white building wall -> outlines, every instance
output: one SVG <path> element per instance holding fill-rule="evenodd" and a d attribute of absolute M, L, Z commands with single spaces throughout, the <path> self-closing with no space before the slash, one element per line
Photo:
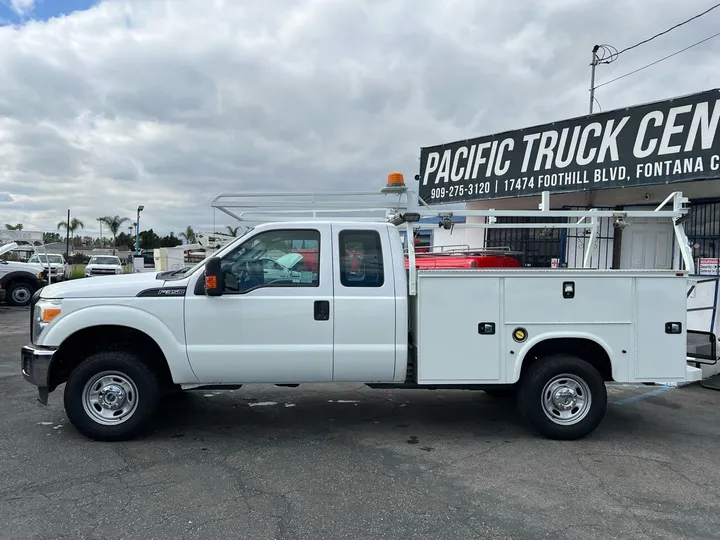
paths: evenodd
<path fill-rule="evenodd" d="M 467 229 L 461 226 L 448 230 L 436 226 L 432 232 L 432 241 L 433 251 L 441 251 L 452 248 L 456 249 L 469 247 L 466 240 L 466 235 Z"/>

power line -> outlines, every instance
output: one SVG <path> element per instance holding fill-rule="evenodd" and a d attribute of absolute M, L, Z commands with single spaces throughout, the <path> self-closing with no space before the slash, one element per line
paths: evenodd
<path fill-rule="evenodd" d="M 717 3 L 709 8 L 703 12 L 696 15 L 682 22 L 677 24 L 670 28 L 651 37 L 637 43 L 618 52 L 614 56 L 616 57 L 625 52 L 635 48 L 667 33 L 696 19 L 702 16 L 719 7 L 720 7 L 720 3 Z"/>
<path fill-rule="evenodd" d="M 596 89 L 604 86 L 634 74 L 647 68 L 655 65 L 663 61 L 673 57 L 692 48 L 708 41 L 716 37 L 720 36 L 720 32 L 719 32 L 700 41 L 657 60 L 625 74 L 605 82 L 595 86 L 594 88 Z"/>

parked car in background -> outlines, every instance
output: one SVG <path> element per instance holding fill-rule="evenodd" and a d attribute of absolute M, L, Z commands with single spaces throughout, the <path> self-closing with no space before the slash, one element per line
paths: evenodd
<path fill-rule="evenodd" d="M 28 263 L 43 265 L 46 277 L 49 277 L 50 282 L 62 281 L 70 279 L 71 272 L 71 268 L 64 258 L 62 254 L 35 254 L 28 259 Z"/>
<path fill-rule="evenodd" d="M 102 275 L 108 275 L 123 274 L 123 267 L 119 257 L 111 255 L 99 255 L 91 257 L 85 268 L 85 277 L 88 277 Z"/>
<path fill-rule="evenodd" d="M 33 294 L 47 283 L 41 265 L 23 262 L 0 260 L 0 301 L 6 301 L 9 305 L 16 306 L 24 306 L 29 304 Z M 0 255 L 8 252 L 14 249 L 18 244 L 12 243 L 0 247 Z"/>

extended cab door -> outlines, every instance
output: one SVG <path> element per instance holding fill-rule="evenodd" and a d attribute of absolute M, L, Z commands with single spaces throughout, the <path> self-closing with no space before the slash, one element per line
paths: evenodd
<path fill-rule="evenodd" d="M 207 297 L 202 286 L 188 290 L 185 307 L 185 324 L 187 352 L 192 369 L 202 383 L 282 383 L 331 381 L 333 365 L 333 272 L 331 230 L 328 224 L 297 225 L 276 223 L 257 227 L 234 249 L 221 257 L 224 274 L 222 296 Z M 277 260 L 292 253 L 303 254 L 284 275 L 267 269 L 267 259 Z M 198 279 L 205 280 L 200 272 Z"/>
<path fill-rule="evenodd" d="M 396 295 L 392 261 L 392 254 L 388 229 L 383 225 L 362 225 L 349 227 L 341 224 L 332 224 L 334 261 L 337 270 L 334 277 L 334 380 L 340 382 L 384 382 L 393 380 L 396 360 Z"/>

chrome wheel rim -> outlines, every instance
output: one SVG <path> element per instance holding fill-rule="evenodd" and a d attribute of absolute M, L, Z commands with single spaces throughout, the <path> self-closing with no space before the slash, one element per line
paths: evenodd
<path fill-rule="evenodd" d="M 552 378 L 544 387 L 541 398 L 541 402 L 544 413 L 551 421 L 559 425 L 573 425 L 584 419 L 589 412 L 592 404 L 592 397 L 588 384 L 579 376 L 568 374 L 563 374 Z"/>
<path fill-rule="evenodd" d="M 137 409 L 138 401 L 138 394 L 137 387 L 132 379 L 123 373 L 116 371 L 104 371 L 94 376 L 86 383 L 82 395 L 83 406 L 86 413 L 91 419 L 100 424 L 108 426 L 121 424 L 131 418 Z"/>

